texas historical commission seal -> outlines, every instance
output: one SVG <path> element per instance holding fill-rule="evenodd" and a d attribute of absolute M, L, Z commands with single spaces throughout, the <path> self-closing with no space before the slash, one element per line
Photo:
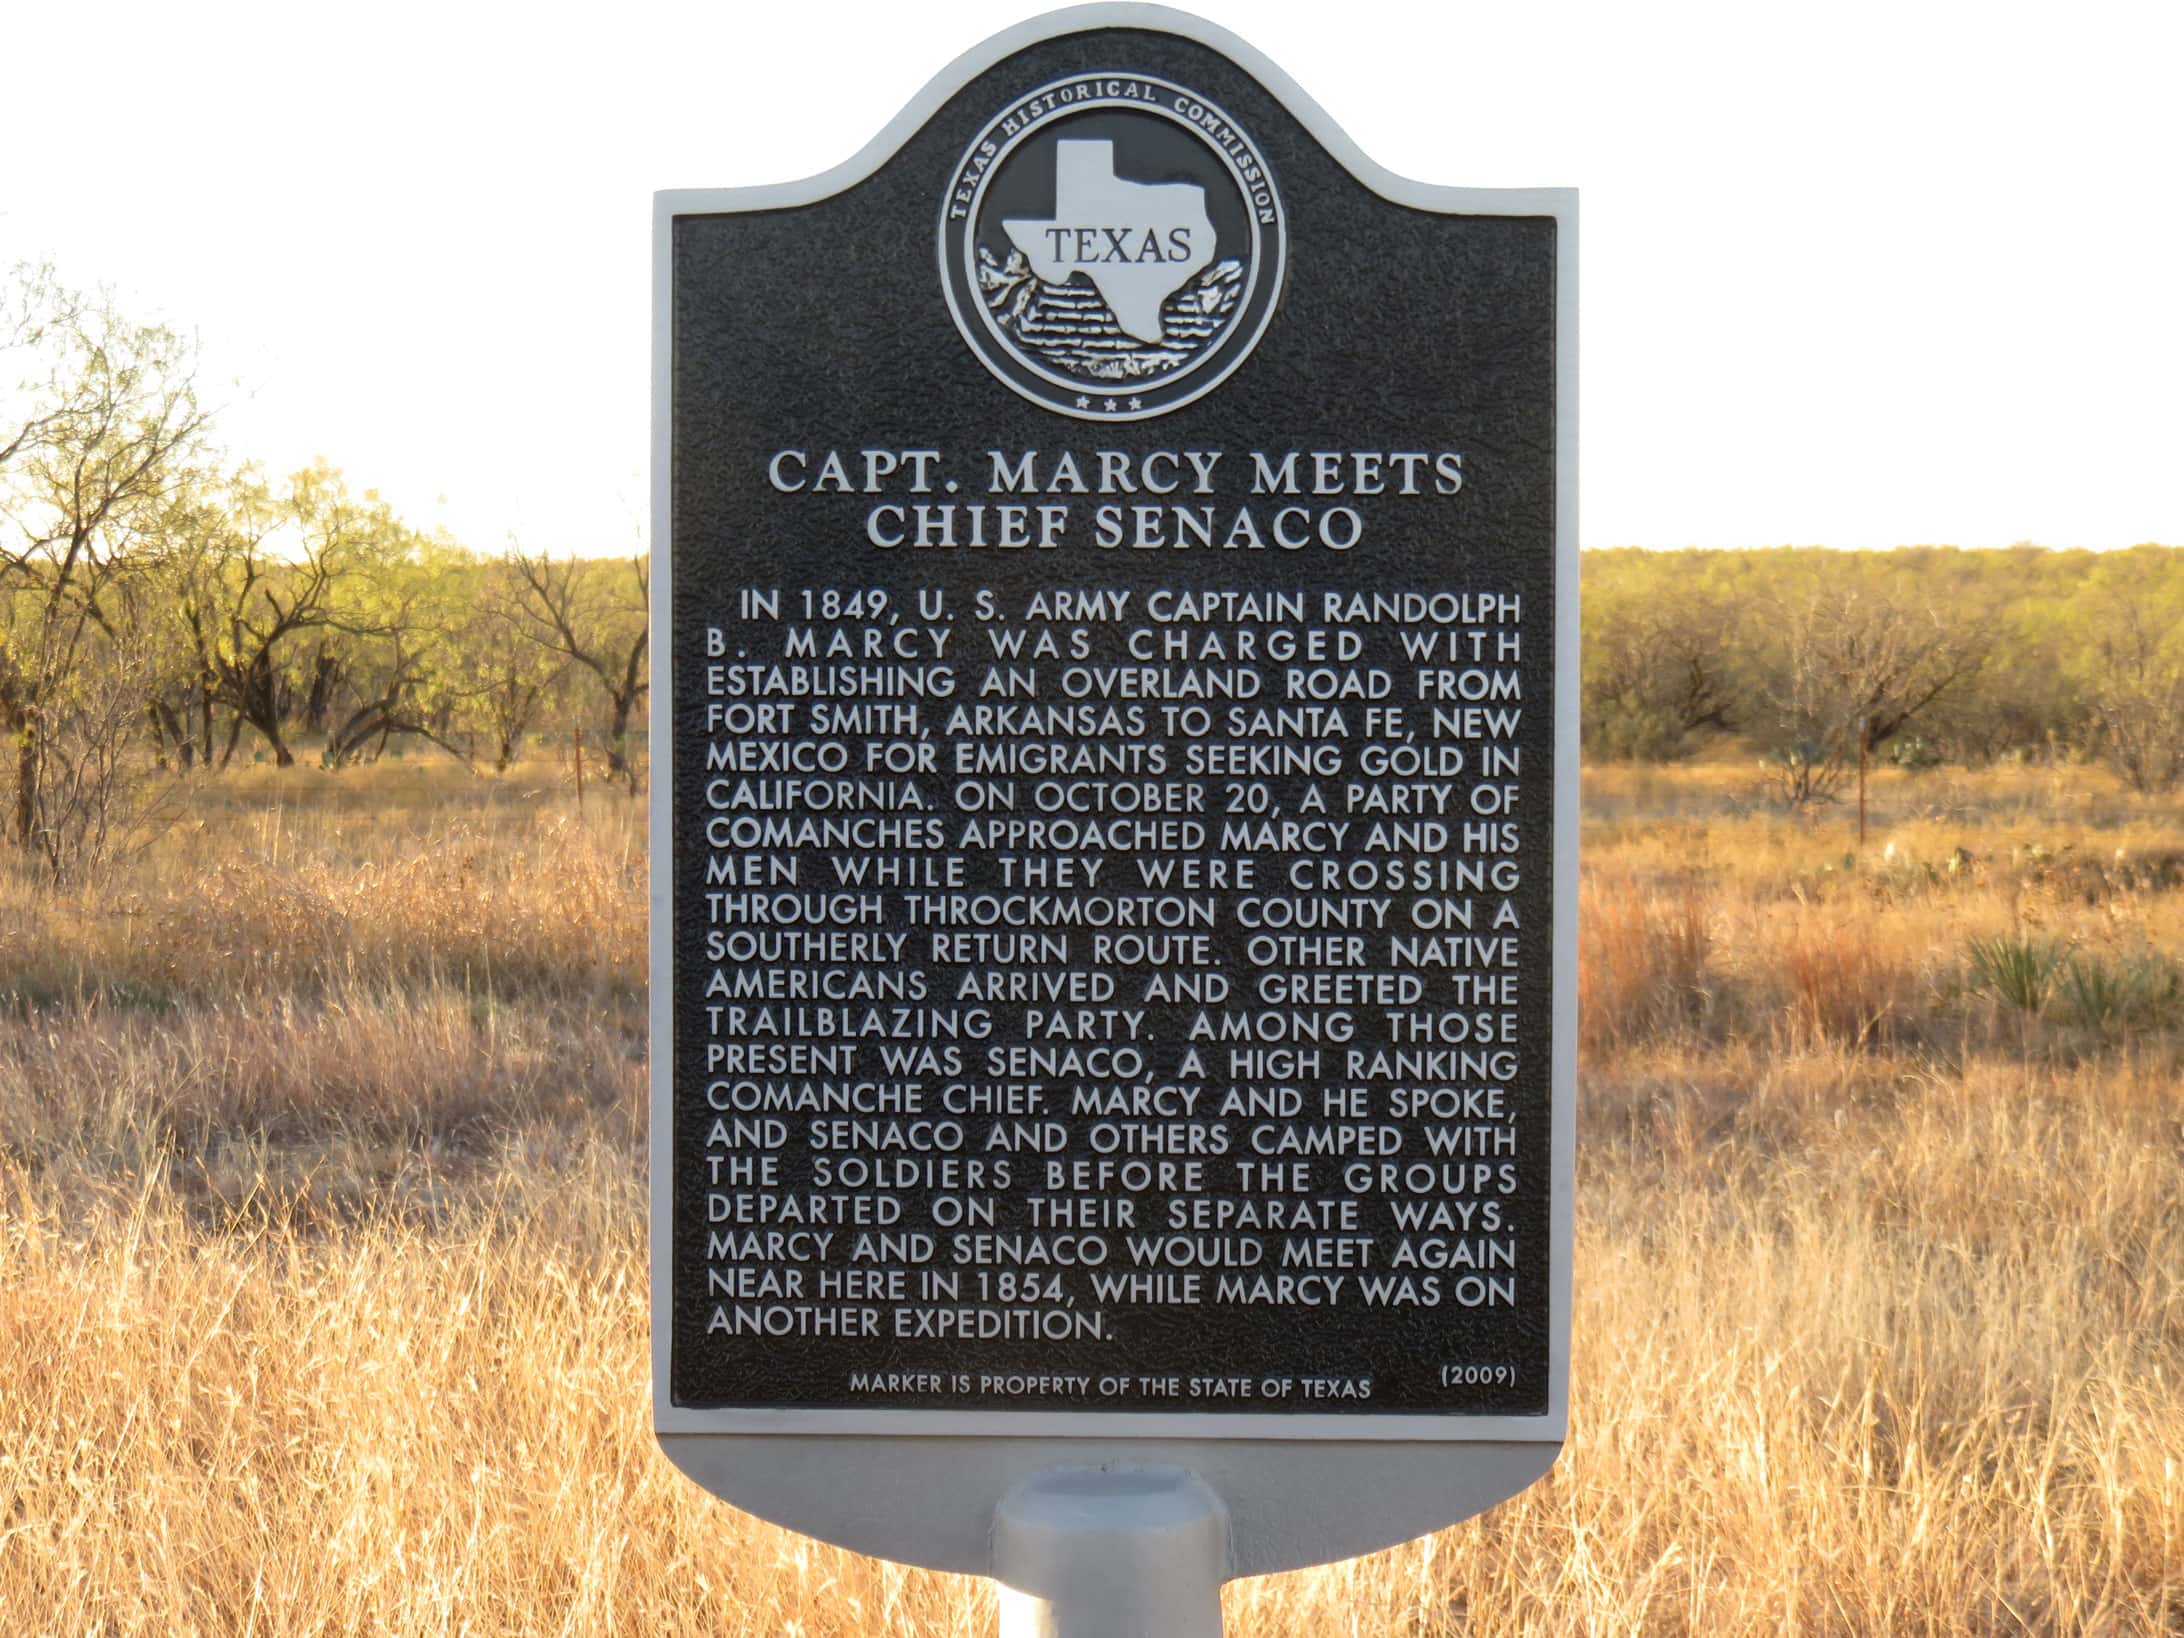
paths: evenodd
<path fill-rule="evenodd" d="M 1287 229 L 1274 179 L 1253 141 L 1218 107 L 1187 88 L 1145 74 L 1076 75 L 1033 90 L 993 118 L 966 150 L 942 208 L 939 238 L 943 285 L 956 325 L 986 368 L 1024 397 L 1060 413 L 1095 420 L 1138 420 L 1174 410 L 1212 390 L 1248 357 L 1271 317 L 1282 281 Z"/>

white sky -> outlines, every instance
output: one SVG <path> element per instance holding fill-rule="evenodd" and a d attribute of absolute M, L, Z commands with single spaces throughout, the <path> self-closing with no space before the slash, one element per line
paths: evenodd
<path fill-rule="evenodd" d="M 1388 168 L 1436 183 L 1583 189 L 1583 542 L 1605 544 L 2184 543 L 2184 128 L 2176 120 L 2184 6 L 1442 3 L 1205 1 L 1195 9 L 1254 41 Z M 1020 0 L 491 8 L 406 1 L 344 7 L 161 3 L 18 8 L 0 36 L 0 262 L 51 256 L 71 283 L 113 285 L 132 309 L 199 332 L 230 448 L 281 471 L 323 452 L 422 525 L 443 525 L 470 544 L 627 552 L 642 539 L 647 454 L 649 197 L 654 188 L 787 181 L 847 159 L 953 56 L 1037 8 Z"/>

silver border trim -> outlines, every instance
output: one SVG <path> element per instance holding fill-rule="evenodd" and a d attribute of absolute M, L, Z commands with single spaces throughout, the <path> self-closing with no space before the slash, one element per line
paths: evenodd
<path fill-rule="evenodd" d="M 1578 200 L 1574 188 L 1478 189 L 1438 186 L 1401 177 L 1372 162 L 1294 80 L 1238 36 L 1192 15 L 1157 5 L 1097 2 L 1044 14 L 1000 33 L 954 59 L 849 161 L 807 179 L 745 188 L 662 190 L 653 199 L 652 623 L 650 891 L 651 1019 L 650 1244 L 654 1426 L 659 1434 L 1067 1436 L 1109 1438 L 1562 1443 L 1567 1432 L 1573 1214 L 1578 858 Z M 671 1118 L 671 1017 L 672 569 L 670 454 L 673 230 L 675 217 L 783 208 L 824 200 L 872 176 L 960 89 L 1005 58 L 1049 38 L 1105 28 L 1173 33 L 1219 51 L 1256 79 L 1362 184 L 1393 204 L 1448 214 L 1543 216 L 1557 221 L 1556 791 L 1554 809 L 1555 948 L 1553 995 L 1549 1393 L 1545 1415 L 1277 1414 L 688 1408 L 669 1400 L 669 1283 Z"/>

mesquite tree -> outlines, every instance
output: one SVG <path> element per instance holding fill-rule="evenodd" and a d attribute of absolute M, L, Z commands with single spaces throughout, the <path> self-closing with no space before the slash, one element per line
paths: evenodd
<path fill-rule="evenodd" d="M 2117 555 L 2100 570 L 2082 600 L 2081 625 L 2089 633 L 2079 665 L 2089 705 L 2094 747 L 2134 792 L 2147 796 L 2167 792 L 2184 779 L 2184 572 L 2172 554 L 2142 548 Z"/>
<path fill-rule="evenodd" d="M 62 710 L 80 731 L 84 672 L 118 635 L 110 605 L 119 584 L 160 551 L 162 518 L 200 451 L 207 421 L 193 387 L 193 344 L 170 329 L 128 321 L 107 297 L 67 290 L 45 269 L 19 269 L 0 295 L 0 724 L 12 741 L 13 790 L 6 830 L 20 850 L 49 861 L 75 852 L 45 845 L 40 834 L 49 825 L 72 822 L 80 808 L 49 802 L 49 782 L 61 772 L 49 756 Z"/>
<path fill-rule="evenodd" d="M 515 578 L 516 608 L 532 640 L 590 674 L 605 692 L 609 708 L 608 757 L 610 773 L 627 781 L 634 793 L 638 776 L 628 755 L 627 734 L 635 708 L 646 692 L 649 584 L 647 562 L 641 555 L 619 564 L 581 563 L 573 558 L 558 564 L 543 554 L 531 556 L 511 551 L 506 560 Z"/>
<path fill-rule="evenodd" d="M 403 574 L 414 539 L 376 492 L 354 493 L 334 468 L 314 462 L 274 492 L 248 473 L 237 476 L 206 530 L 193 600 L 184 611 L 217 699 L 232 715 L 220 765 L 230 760 L 244 725 L 264 739 L 279 767 L 295 761 L 284 732 L 294 679 L 306 647 L 314 649 L 312 690 L 315 695 L 335 654 L 328 640 L 382 637 L 402 606 L 375 593 Z"/>
<path fill-rule="evenodd" d="M 1779 601 L 1769 624 L 1773 639 L 1765 686 L 1768 738 L 1775 752 L 1779 794 L 1792 805 L 1827 799 L 1854 768 L 1944 699 L 1972 684 L 1985 661 L 1990 639 L 1985 631 L 1887 585 L 1815 583 Z"/>

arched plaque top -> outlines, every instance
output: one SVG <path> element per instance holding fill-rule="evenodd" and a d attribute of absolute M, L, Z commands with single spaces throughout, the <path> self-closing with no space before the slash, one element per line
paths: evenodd
<path fill-rule="evenodd" d="M 930 79 L 883 129 L 845 162 L 795 181 L 725 189 L 670 189 L 655 195 L 661 216 L 717 210 L 771 209 L 814 203 L 840 194 L 877 174 L 957 93 L 1010 56 L 1050 40 L 1114 29 L 1172 34 L 1216 51 L 1257 82 L 1359 183 L 1390 203 L 1444 213 L 1487 208 L 1498 214 L 1537 214 L 1573 218 L 1577 190 L 1565 188 L 1478 189 L 1443 185 L 1405 177 L 1373 161 L 1297 80 L 1240 36 L 1192 13 L 1165 6 L 1121 0 L 1100 0 L 1050 11 L 1000 31 L 959 56 Z"/>

